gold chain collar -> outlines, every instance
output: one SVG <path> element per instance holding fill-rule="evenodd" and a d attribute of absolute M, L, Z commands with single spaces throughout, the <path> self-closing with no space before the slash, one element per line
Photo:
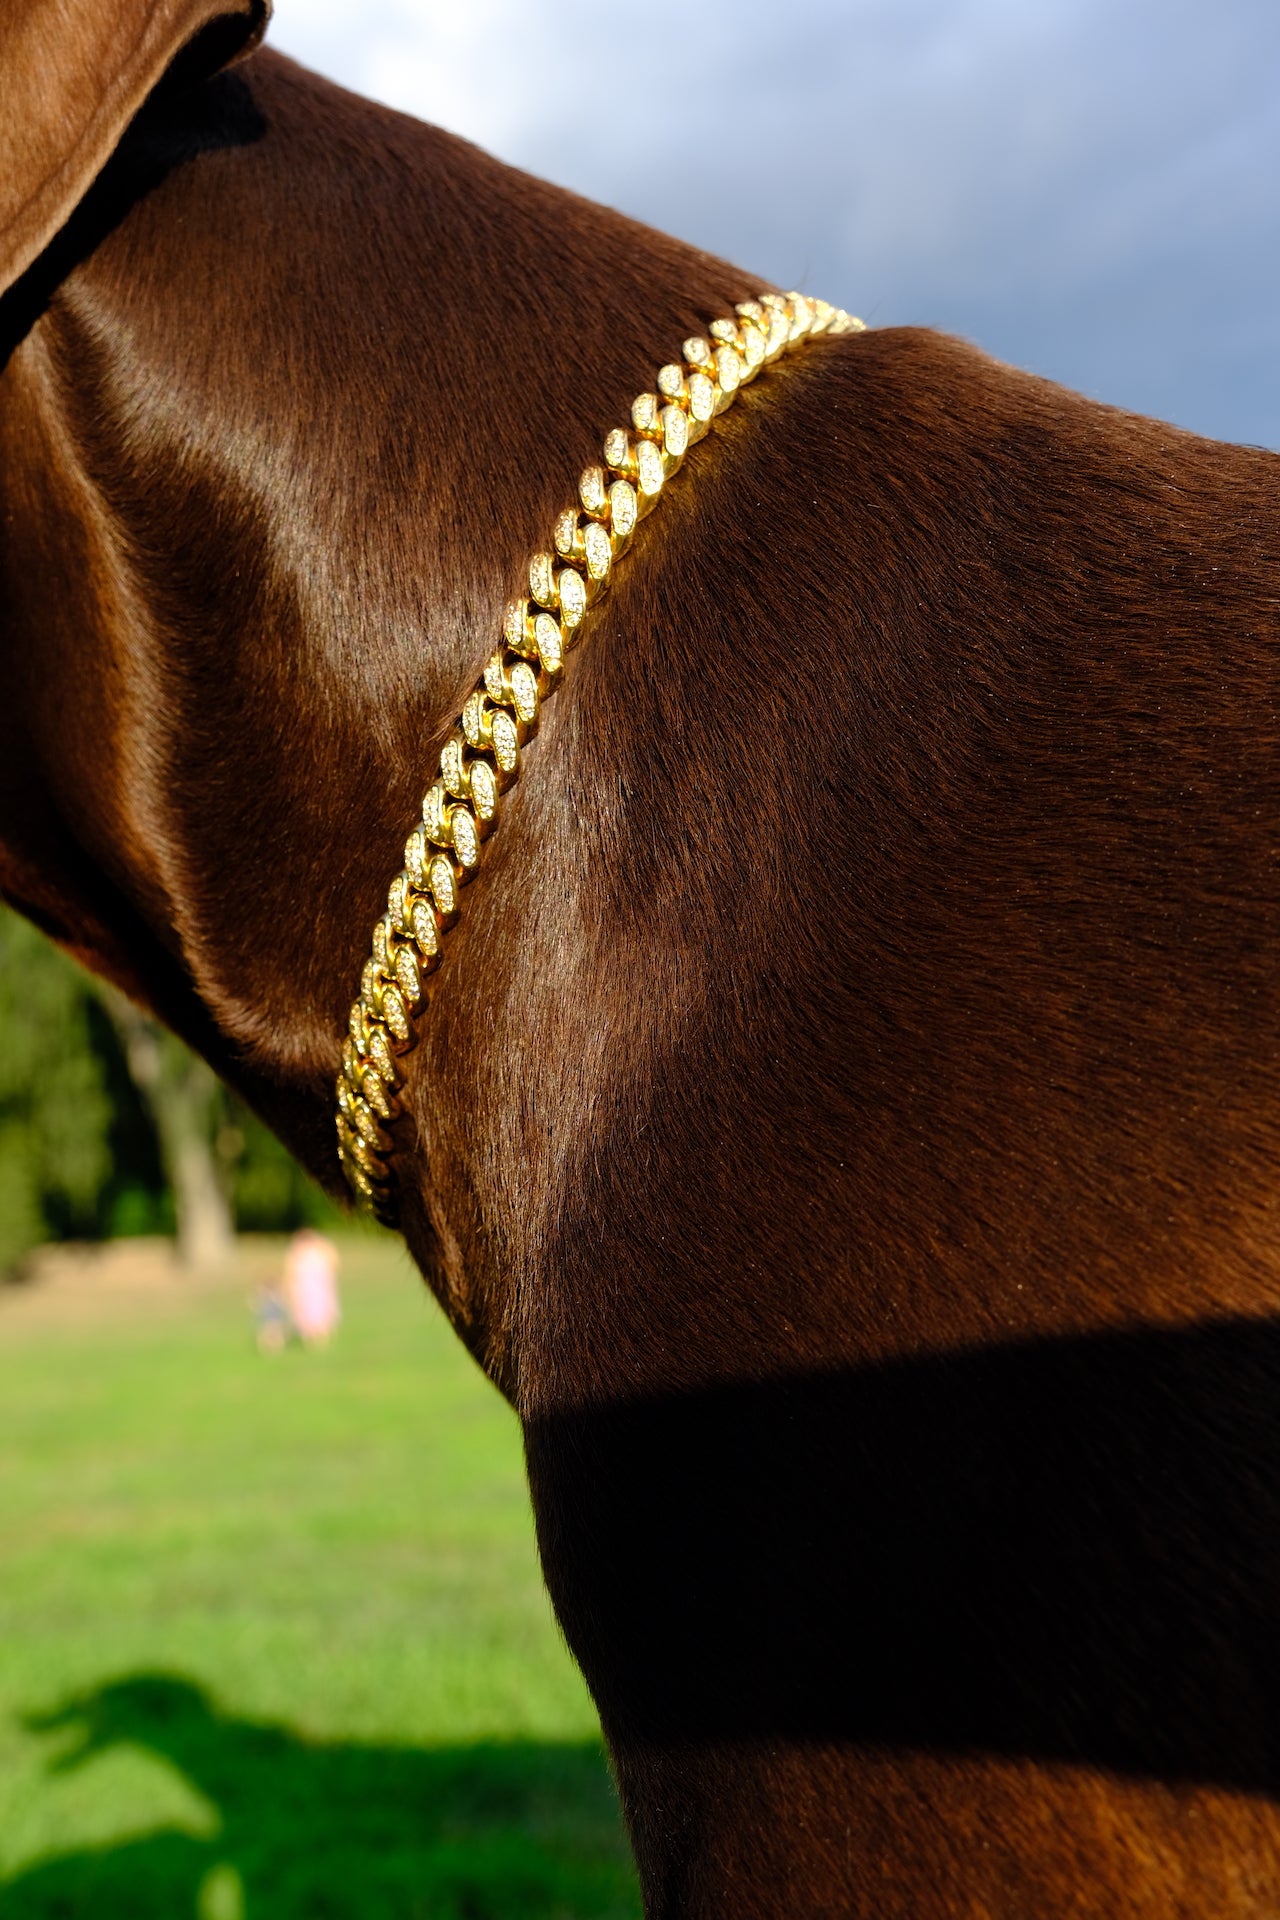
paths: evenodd
<path fill-rule="evenodd" d="M 657 375 L 657 392 L 639 395 L 631 408 L 632 432 L 617 428 L 604 440 L 604 466 L 588 466 L 579 482 L 579 506 L 566 507 L 554 524 L 554 553 L 538 553 L 528 565 L 529 594 L 507 606 L 502 637 L 441 752 L 439 770 L 423 801 L 422 820 L 406 842 L 404 869 L 392 883 L 351 1013 L 336 1090 L 339 1159 L 358 1204 L 394 1225 L 393 1140 L 387 1128 L 399 1113 L 404 1057 L 416 1043 L 414 1022 L 427 1001 L 427 977 L 440 962 L 442 935 L 458 921 L 462 886 L 479 871 L 485 841 L 498 823 L 502 795 L 519 775 L 521 750 L 537 726 L 541 704 L 558 686 L 565 655 L 580 639 L 585 613 L 607 587 L 614 567 L 691 446 L 705 435 L 743 385 L 800 342 L 824 333 L 861 332 L 864 323 L 822 301 L 765 293 L 682 345 L 682 363 L 666 364 Z"/>

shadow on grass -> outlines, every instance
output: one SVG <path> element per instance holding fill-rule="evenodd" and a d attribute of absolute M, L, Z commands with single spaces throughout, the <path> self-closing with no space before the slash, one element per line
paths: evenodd
<path fill-rule="evenodd" d="M 638 1895 L 605 1762 L 596 1746 L 525 1742 L 423 1750 L 404 1747 L 311 1742 L 282 1726 L 223 1715 L 201 1688 L 177 1676 L 136 1675 L 95 1689 L 27 1722 L 31 1731 L 79 1736 L 53 1766 L 62 1773 L 126 1742 L 165 1759 L 217 1808 L 221 1830 L 207 1840 L 170 1827 L 112 1846 L 82 1849 L 46 1859 L 0 1886 L 0 1912 L 6 1920 L 93 1920 L 119 1915 L 132 1920 L 518 1920 L 612 1920 L 639 1915 Z"/>

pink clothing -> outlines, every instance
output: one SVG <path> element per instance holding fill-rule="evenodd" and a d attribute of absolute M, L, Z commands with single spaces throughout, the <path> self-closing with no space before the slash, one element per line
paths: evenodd
<path fill-rule="evenodd" d="M 285 1260 L 284 1287 L 295 1327 L 303 1341 L 328 1340 L 339 1320 L 340 1312 L 337 1287 L 338 1250 L 325 1237 L 311 1230 L 305 1230 L 293 1236 Z"/>

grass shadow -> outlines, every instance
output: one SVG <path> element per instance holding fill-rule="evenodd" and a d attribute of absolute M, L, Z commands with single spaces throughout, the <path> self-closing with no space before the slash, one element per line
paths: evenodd
<path fill-rule="evenodd" d="M 140 1920 L 393 1920 L 620 1920 L 640 1914 L 638 1893 L 603 1755 L 593 1744 L 519 1742 L 432 1749 L 311 1741 L 284 1726 L 224 1714 L 201 1687 L 177 1675 L 135 1674 L 73 1698 L 25 1722 L 31 1731 L 68 1733 L 73 1743 L 51 1765 L 62 1773 L 124 1744 L 148 1751 L 175 1767 L 218 1811 L 221 1830 L 207 1840 L 170 1827 L 107 1847 L 79 1849 L 45 1859 L 0 1885 L 3 1920 L 84 1920 L 117 1914 Z"/>

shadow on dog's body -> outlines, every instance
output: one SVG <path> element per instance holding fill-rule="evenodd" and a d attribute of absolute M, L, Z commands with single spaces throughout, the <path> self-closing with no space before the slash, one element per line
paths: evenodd
<path fill-rule="evenodd" d="M 401 1175 L 407 1240 L 465 1340 L 522 1414 L 546 1578 L 600 1707 L 654 1916 L 1273 1916 L 1280 1899 L 1280 1369 L 1278 1180 L 1280 462 L 1093 405 L 928 332 L 897 330 L 817 343 L 748 390 L 644 533 L 548 713 L 447 960 L 411 1066 Z M 331 1184 L 331 1079 L 368 936 L 446 730 L 491 647 L 503 604 L 600 438 L 680 341 L 758 283 L 261 53 L 217 79 L 172 78 L 94 184 L 74 179 L 43 252 L 21 255 L 0 318 L 11 353 L 0 384 L 0 876 L 9 899 L 188 1035 Z"/>

